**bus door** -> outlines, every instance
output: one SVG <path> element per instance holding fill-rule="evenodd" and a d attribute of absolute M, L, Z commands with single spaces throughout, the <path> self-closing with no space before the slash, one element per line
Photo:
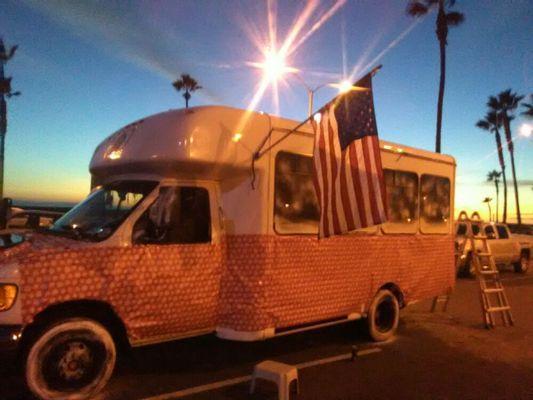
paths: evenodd
<path fill-rule="evenodd" d="M 215 184 L 206 183 L 205 185 L 188 184 L 184 185 L 167 185 L 159 187 L 159 195 L 137 220 L 132 229 L 132 246 L 139 254 L 138 267 L 144 271 L 146 282 L 137 286 L 136 295 L 140 299 L 137 324 L 145 324 L 141 328 L 147 331 L 142 336 L 152 336 L 151 331 L 167 335 L 214 329 L 221 271 L 221 254 L 218 218 L 217 195 Z"/>

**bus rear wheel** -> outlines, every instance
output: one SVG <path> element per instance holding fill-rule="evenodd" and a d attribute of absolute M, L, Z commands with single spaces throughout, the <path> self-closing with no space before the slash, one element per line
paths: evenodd
<path fill-rule="evenodd" d="M 367 321 L 369 333 L 372 339 L 379 342 L 388 340 L 395 335 L 399 321 L 399 311 L 400 309 L 397 297 L 389 290 L 383 289 L 377 293 L 369 307 Z"/>
<path fill-rule="evenodd" d="M 94 320 L 74 318 L 62 320 L 43 329 L 34 341 L 30 344 L 25 362 L 25 377 L 28 388 L 39 398 L 52 400 L 59 399 L 86 400 L 94 398 L 97 393 L 102 390 L 111 377 L 116 359 L 116 348 L 112 337 L 106 328 Z"/>

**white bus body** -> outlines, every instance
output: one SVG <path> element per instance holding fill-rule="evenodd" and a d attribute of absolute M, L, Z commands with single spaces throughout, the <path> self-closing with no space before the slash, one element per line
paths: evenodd
<path fill-rule="evenodd" d="M 455 163 L 452 157 L 381 141 L 380 146 L 388 196 L 390 223 L 319 241 L 316 236 L 318 212 L 312 182 L 313 133 L 309 123 L 277 143 L 297 122 L 272 116 L 225 107 L 211 106 L 164 112 L 130 124 L 107 138 L 97 148 L 89 165 L 95 189 L 89 198 L 56 223 L 56 235 L 32 234 L 22 243 L 4 251 L 0 268 L 0 282 L 13 283 L 19 289 L 12 307 L 0 313 L 0 325 L 19 327 L 23 337 L 35 327 L 46 326 L 64 316 L 77 316 L 98 321 L 116 337 L 122 332 L 133 346 L 215 332 L 221 337 L 236 340 L 256 340 L 369 315 L 372 336 L 378 340 L 386 339 L 397 328 L 397 307 L 446 292 L 454 283 L 454 263 L 453 210 Z M 254 154 L 264 141 L 264 149 L 274 146 L 252 164 Z M 40 345 L 34 334 L 27 346 L 32 349 Z M 52 397 L 52 393 L 30 386 L 35 393 Z M 380 321 L 375 315 L 378 307 L 383 307 Z"/>

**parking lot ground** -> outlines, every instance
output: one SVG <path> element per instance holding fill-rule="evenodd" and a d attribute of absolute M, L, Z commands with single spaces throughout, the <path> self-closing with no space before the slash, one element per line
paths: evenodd
<path fill-rule="evenodd" d="M 328 400 L 385 399 L 533 399 L 533 273 L 525 276 L 505 271 L 502 275 L 514 316 L 515 327 L 488 330 L 483 327 L 478 295 L 478 283 L 474 280 L 459 280 L 446 312 L 429 313 L 430 299 L 404 308 L 397 338 L 387 343 L 377 345 L 368 339 L 362 321 L 274 339 L 262 342 L 242 343 L 219 340 L 212 335 L 137 349 L 124 358 L 101 399 L 164 399 L 183 398 L 191 400 L 208 399 L 277 399 L 276 389 L 273 384 L 259 381 L 255 395 L 248 395 L 249 381 L 181 397 L 184 391 L 210 384 L 220 384 L 229 379 L 244 378 L 250 375 L 255 364 L 266 359 L 270 359 L 291 364 L 312 363 L 332 357 L 349 354 L 354 344 L 361 350 L 379 347 L 382 351 L 360 356 L 353 361 L 345 359 L 299 369 L 300 394 L 291 398 Z M 0 389 L 0 399 L 24 399 L 19 380 L 15 377 L 3 377 Z"/>

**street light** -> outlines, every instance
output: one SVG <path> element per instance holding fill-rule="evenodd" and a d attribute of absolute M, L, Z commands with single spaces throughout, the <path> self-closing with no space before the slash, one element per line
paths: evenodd
<path fill-rule="evenodd" d="M 311 116 L 313 112 L 313 108 L 314 94 L 320 89 L 326 86 L 329 86 L 338 89 L 339 94 L 343 94 L 351 90 L 358 90 L 359 88 L 351 84 L 349 80 L 344 80 L 340 82 L 327 82 L 317 86 L 313 88 L 308 85 L 304 80 L 296 71 L 292 71 L 293 75 L 302 83 L 306 90 L 308 95 L 308 117 L 312 117 Z"/>
<path fill-rule="evenodd" d="M 520 126 L 519 130 L 519 134 L 524 137 L 529 138 L 533 133 L 533 125 L 528 123 L 524 123 Z"/>

